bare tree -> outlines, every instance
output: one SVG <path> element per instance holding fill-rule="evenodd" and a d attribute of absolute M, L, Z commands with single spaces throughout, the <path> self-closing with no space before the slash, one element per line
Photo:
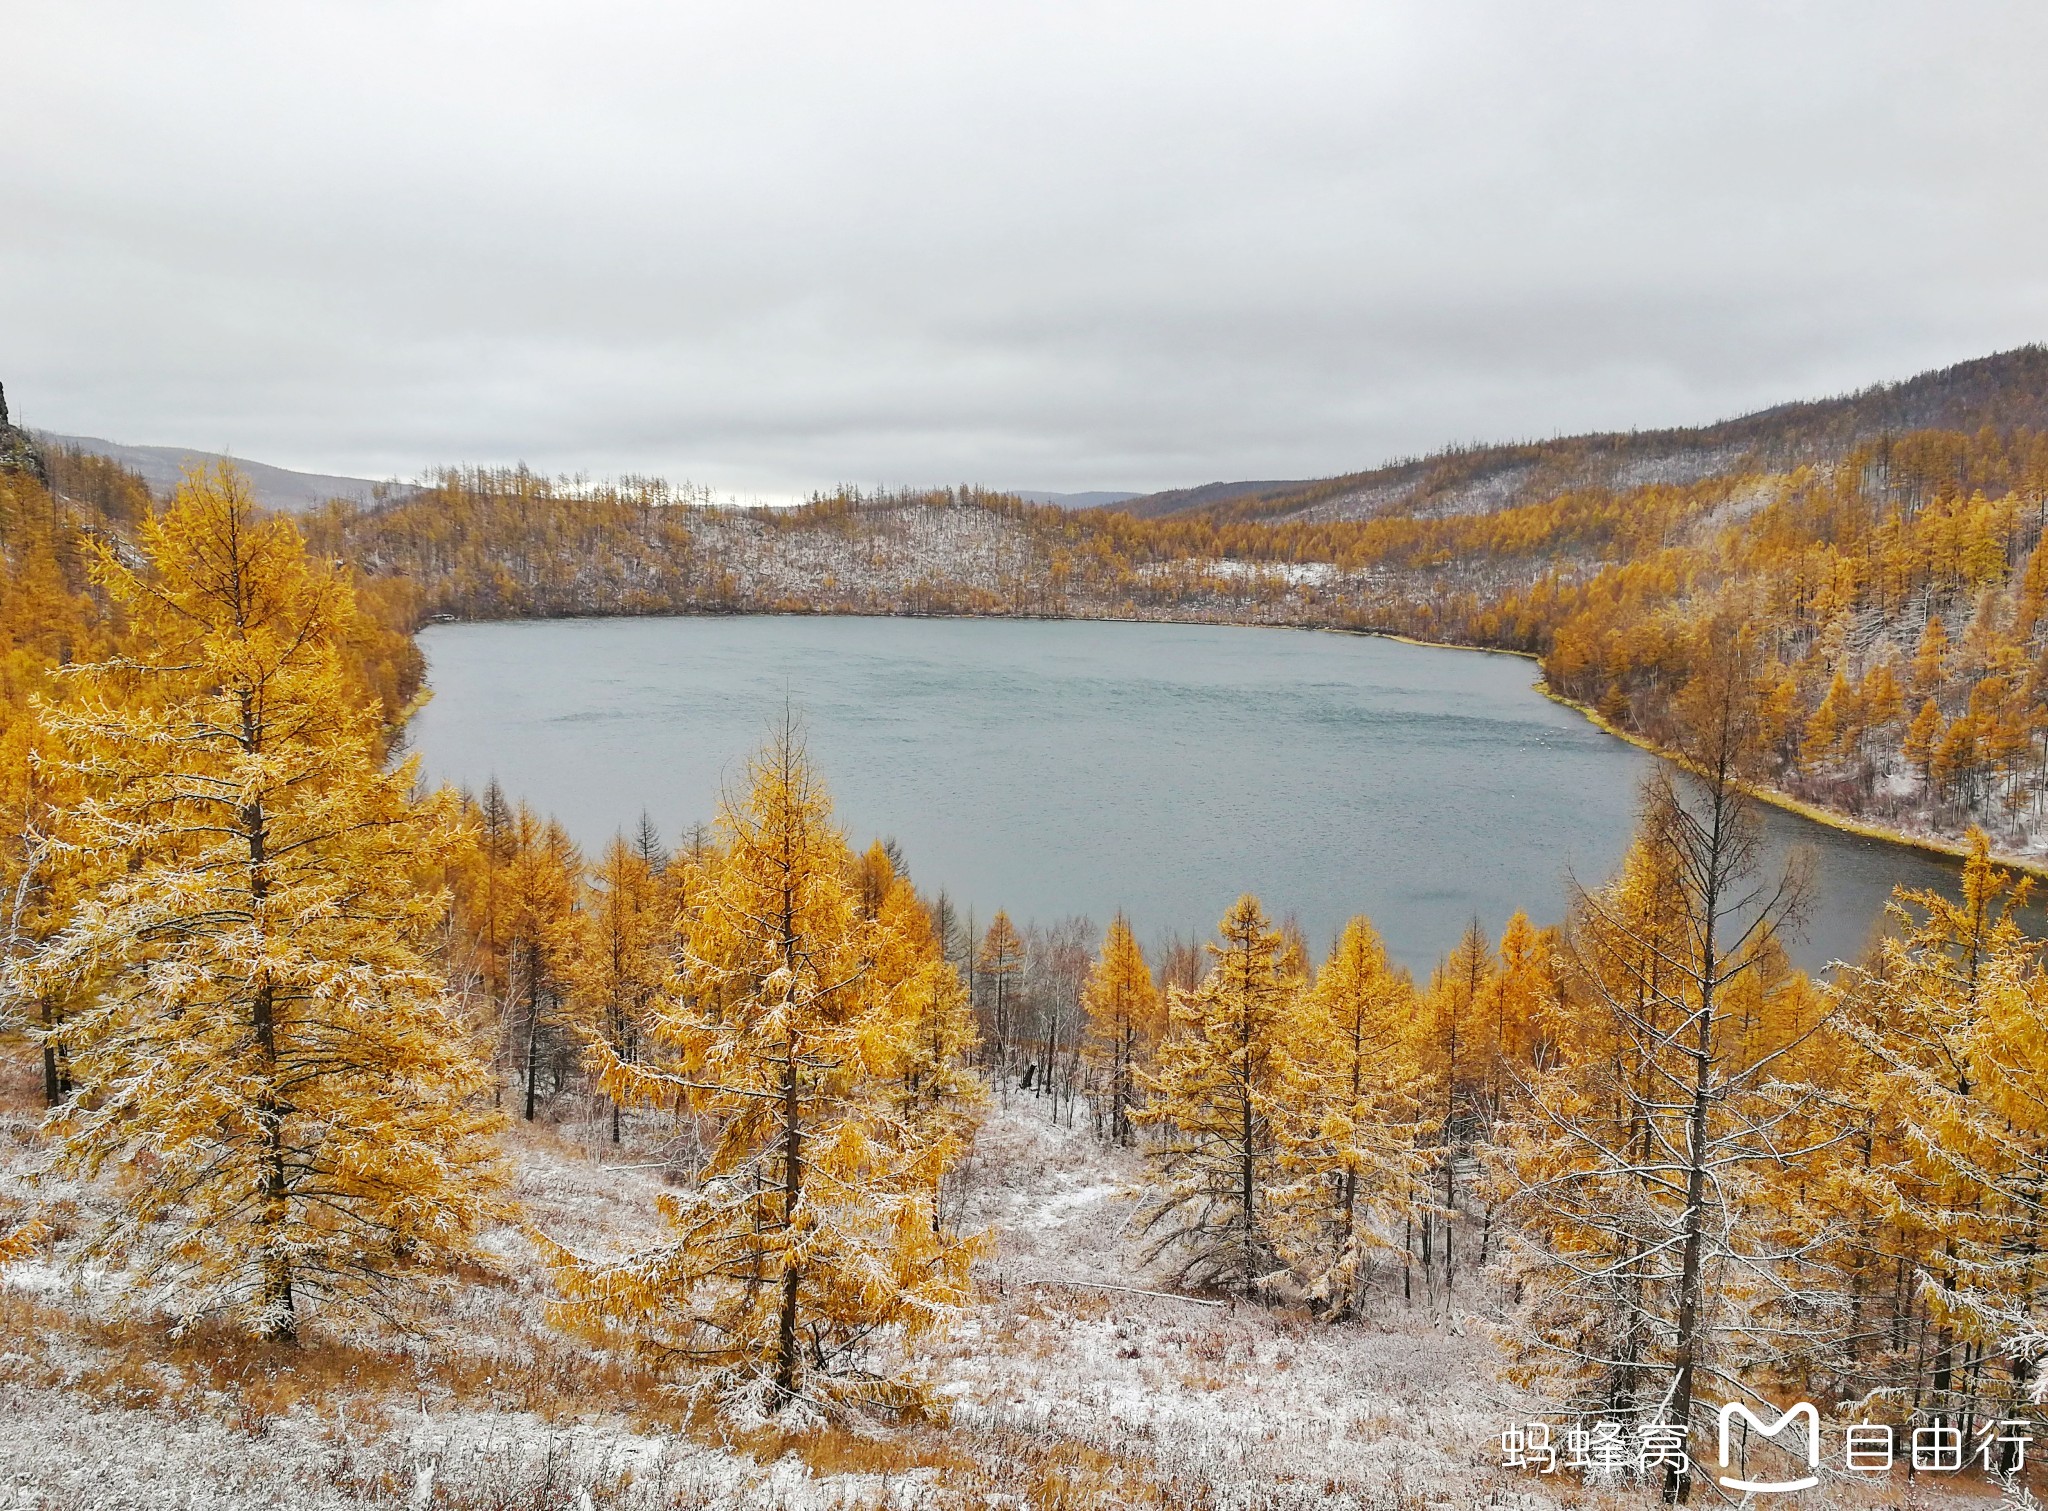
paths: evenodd
<path fill-rule="evenodd" d="M 1816 1239 L 1762 1191 L 1842 1137 L 1840 1118 L 1800 1076 L 1800 1062 L 1826 1012 L 1784 961 L 1776 936 L 1797 923 L 1808 884 L 1801 859 L 1773 878 L 1761 869 L 1761 823 L 1743 784 L 1757 709 L 1741 643 L 1730 636 L 1716 664 L 1700 669 L 1688 700 L 1688 765 L 1681 775 L 1662 769 L 1647 782 L 1637 842 L 1622 877 L 1600 891 L 1578 891 L 1566 943 L 1583 1020 L 1560 1068 L 1534 1078 L 1517 1126 L 1506 1131 L 1519 1231 L 1513 1262 L 1522 1299 L 1517 1349 L 1581 1411 L 1687 1432 L 1703 1399 L 1739 1393 L 1738 1369 L 1776 1358 L 1778 1328 L 1825 1328 L 1824 1301 L 1796 1284 Z M 1664 1496 L 1681 1503 L 1691 1494 L 1690 1471 L 1673 1463 L 1664 1468 Z"/>
<path fill-rule="evenodd" d="M 1027 997 L 1032 1017 L 1036 1090 L 1051 1101 L 1051 1117 L 1057 1122 L 1063 1101 L 1070 1114 L 1077 1083 L 1083 1023 L 1081 996 L 1090 968 L 1097 929 L 1090 919 L 1073 915 L 1045 929 L 1033 928 L 1029 935 Z"/>

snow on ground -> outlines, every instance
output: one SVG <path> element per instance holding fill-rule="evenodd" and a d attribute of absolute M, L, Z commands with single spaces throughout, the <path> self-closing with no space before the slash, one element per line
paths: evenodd
<path fill-rule="evenodd" d="M 1336 564 L 1329 562 L 1276 562 L 1219 558 L 1206 558 L 1146 564 L 1135 569 L 1138 578 L 1155 583 L 1184 582 L 1206 578 L 1223 582 L 1282 585 L 1289 588 L 1322 587 L 1341 581 L 1343 576 Z"/>
<path fill-rule="evenodd" d="M 1134 1153 L 1104 1148 L 1088 1129 L 1053 1126 L 1045 1102 L 1025 1097 L 995 1111 L 976 1148 L 978 1188 L 968 1216 L 997 1230 L 997 1250 L 984 1265 L 985 1299 L 940 1351 L 939 1372 L 959 1423 L 1060 1431 L 1120 1456 L 1144 1460 L 1215 1507 L 1464 1505 L 1515 1486 L 1497 1470 L 1499 1434 L 1507 1423 L 1541 1413 L 1495 1379 L 1493 1349 L 1473 1330 L 1402 1310 L 1397 1300 L 1373 1323 L 1332 1327 L 1257 1306 L 1136 1293 L 1163 1289 L 1161 1279 L 1135 1267 L 1126 1228 L 1142 1163 Z"/>
<path fill-rule="evenodd" d="M 335 1327 L 298 1354 L 121 1319 L 111 1305 L 119 1277 L 78 1288 L 45 1260 L 0 1271 L 0 1511 L 225 1511 L 229 1508 L 443 1507 L 466 1511 L 886 1511 L 951 1508 L 1075 1511 L 1120 1507 L 1237 1511 L 1635 1505 L 1566 1485 L 1543 1497 L 1538 1482 L 1496 1468 L 1501 1427 L 1543 1414 L 1500 1382 L 1493 1347 L 1475 1318 L 1448 1319 L 1389 1295 L 1369 1321 L 1336 1327 L 1264 1308 L 1178 1296 L 1135 1263 L 1127 1225 L 1143 1161 L 1078 1129 L 1052 1122 L 1047 1101 L 1019 1094 L 993 1109 L 961 1182 L 967 1224 L 994 1230 L 977 1302 L 923 1362 L 950 1422 L 784 1436 L 684 1418 L 644 1375 L 547 1325 L 547 1287 L 522 1228 L 509 1222 L 490 1243 L 504 1274 L 475 1278 L 426 1304 L 419 1338 Z M 526 1221 L 579 1251 L 632 1246 L 656 1230 L 653 1198 L 667 1179 L 658 1131 L 640 1128 L 614 1149 L 598 1118 L 557 1127 L 516 1125 L 509 1136 Z M 0 1055 L 0 1199 L 14 1198 L 34 1153 L 32 1084 Z"/>
<path fill-rule="evenodd" d="M 764 1464 L 744 1455 L 667 1436 L 636 1435 L 606 1423 L 563 1427 L 526 1414 L 465 1414 L 449 1418 L 420 1417 L 389 1431 L 353 1431 L 346 1417 L 289 1419 L 256 1437 L 212 1417 L 108 1406 L 83 1409 L 67 1393 L 0 1383 L 0 1511 L 354 1511 L 364 1507 L 565 1508 L 617 1508 L 621 1511 L 791 1511 L 920 1508 L 934 1505 L 930 1473 L 819 1475 L 793 1454 Z"/>

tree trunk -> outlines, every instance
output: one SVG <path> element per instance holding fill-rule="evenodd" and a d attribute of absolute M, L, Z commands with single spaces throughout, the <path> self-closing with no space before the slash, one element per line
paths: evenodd
<path fill-rule="evenodd" d="M 1697 1025 L 1694 1037 L 1694 1084 L 1688 1134 L 1683 1256 L 1679 1284 L 1679 1311 L 1674 1340 L 1674 1380 L 1670 1422 L 1683 1430 L 1690 1425 L 1704 1293 L 1705 1206 L 1710 1155 L 1710 1111 L 1714 1093 L 1714 1018 L 1719 977 L 1717 925 L 1730 804 L 1735 795 L 1733 776 L 1724 763 L 1716 769 L 1710 794 L 1710 822 L 1699 872 L 1701 879 Z M 1666 1471 L 1665 1498 L 1675 1504 L 1687 1501 L 1692 1485 L 1688 1467 L 1673 1465 Z"/>
<path fill-rule="evenodd" d="M 1253 1296 L 1256 1265 L 1254 1259 L 1256 1235 L 1255 1215 L 1256 1177 L 1254 1141 L 1255 1129 L 1251 1079 L 1251 1028 L 1249 1015 L 1240 1013 L 1240 1032 L 1242 1064 L 1240 1091 L 1241 1097 L 1241 1151 L 1240 1180 L 1241 1218 L 1243 1229 L 1244 1292 L 1248 1299 Z"/>
<path fill-rule="evenodd" d="M 1705 1183 L 1708 1163 L 1706 1152 L 1712 1073 L 1710 1008 L 1703 1003 L 1697 1039 L 1696 1078 L 1689 1133 L 1685 1235 L 1679 1285 L 1680 1303 L 1675 1339 L 1675 1381 L 1672 1394 L 1671 1423 L 1683 1427 L 1690 1422 L 1700 1316 L 1702 1311 Z M 1689 1499 L 1690 1476 L 1674 1465 L 1666 1470 L 1665 1499 L 1680 1504 Z"/>
<path fill-rule="evenodd" d="M 782 1091 L 784 1174 L 784 1200 L 783 1221 L 786 1241 L 793 1236 L 801 1190 L 801 1122 L 796 1050 L 792 1043 L 785 1066 Z M 774 1376 L 778 1406 L 794 1397 L 798 1356 L 800 1269 L 785 1253 Z"/>
<path fill-rule="evenodd" d="M 46 1037 L 42 1051 L 42 1062 L 45 1102 L 47 1107 L 55 1107 L 69 1091 L 68 1080 L 64 1072 L 62 1048 L 53 1037 Z M 45 995 L 43 1002 L 42 1022 L 47 1035 L 53 1034 L 58 1022 L 54 998 Z"/>
<path fill-rule="evenodd" d="M 525 1079 L 524 1120 L 532 1122 L 536 1115 L 539 1029 L 541 1020 L 539 954 L 538 946 L 528 943 L 528 1013 Z"/>
<path fill-rule="evenodd" d="M 292 1270 L 283 1232 L 288 1214 L 288 1190 L 285 1172 L 281 1109 L 274 1094 L 276 1062 L 273 990 L 267 980 L 258 988 L 253 1015 L 258 1041 L 265 1059 L 266 1084 L 257 1104 L 264 1135 L 261 1165 L 262 1202 L 258 1222 L 267 1231 L 262 1243 L 260 1307 L 263 1318 L 260 1330 L 263 1336 L 274 1341 L 295 1342 L 297 1333 Z"/>
<path fill-rule="evenodd" d="M 259 1169 L 261 1200 L 257 1222 L 264 1232 L 261 1242 L 259 1303 L 262 1335 L 274 1341 L 296 1342 L 297 1329 L 291 1260 L 287 1250 L 288 1188 L 284 1158 L 283 1109 L 277 1094 L 278 1066 L 274 986 L 267 976 L 259 981 L 251 1006 L 251 1025 L 261 1059 L 257 1110 L 263 1138 Z M 249 854 L 251 909 L 259 930 L 263 927 L 262 907 L 267 895 L 267 832 L 261 803 L 252 803 L 243 812 Z M 246 695 L 243 699 L 245 730 L 252 712 Z"/>

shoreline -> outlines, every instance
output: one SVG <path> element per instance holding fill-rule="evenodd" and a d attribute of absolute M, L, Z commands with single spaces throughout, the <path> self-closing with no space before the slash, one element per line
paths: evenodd
<path fill-rule="evenodd" d="M 1824 827 L 1954 861 L 1967 860 L 1969 851 L 1965 844 L 1919 835 L 1837 814 L 1767 785 L 1745 783 L 1746 793 L 1756 800 Z M 1540 680 L 1532 686 L 1548 700 L 1574 710 L 1600 730 L 1673 764 L 1683 764 L 1681 758 L 1643 737 L 1614 725 L 1591 707 L 1557 692 Z M 2048 864 L 2003 854 L 1993 847 L 1990 858 L 1999 867 L 2035 878 L 2048 879 Z"/>
<path fill-rule="evenodd" d="M 415 627 L 414 640 L 426 629 L 454 625 L 541 624 L 567 621 L 654 618 L 849 618 L 1205 625 L 1230 628 L 1304 631 L 1389 640 L 1416 647 L 1513 657 L 1540 664 L 1540 654 L 1515 649 L 1424 639 L 1396 631 L 1343 625 L 1100 614 L 848 613 L 827 611 L 714 609 L 643 614 L 575 614 L 494 618 L 441 618 Z M 1766 785 L 1748 784 L 1747 791 L 1755 800 L 1839 832 L 1954 861 L 1965 860 L 1970 852 L 1962 843 L 1924 836 L 1838 814 Z M 1664 761 L 1681 764 L 1679 757 L 1646 738 L 1614 725 L 1591 707 L 1552 689 L 1540 675 L 1530 686 L 1547 700 L 1572 710 L 1598 729 Z M 2048 862 L 2016 857 L 1993 848 L 1990 859 L 1998 866 L 2036 879 L 2048 880 Z M 421 698 L 398 725 L 402 731 Z M 422 692 L 431 697 L 431 683 Z"/>

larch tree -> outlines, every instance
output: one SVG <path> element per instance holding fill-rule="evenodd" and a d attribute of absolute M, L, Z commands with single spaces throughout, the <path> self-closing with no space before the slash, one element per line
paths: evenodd
<path fill-rule="evenodd" d="M 95 573 L 131 623 L 123 654 L 73 669 L 73 695 L 41 710 L 62 762 L 86 794 L 65 812 L 58 850 L 82 892 L 71 919 L 32 963 L 38 985 L 87 981 L 93 990 L 62 1029 L 75 1093 L 48 1118 L 60 1166 L 84 1177 L 119 1169 L 120 1206 L 91 1249 L 133 1257 L 147 1276 L 174 1284 L 188 1314 L 229 1311 L 270 1339 L 294 1339 L 309 1301 L 386 1306 L 397 1282 L 467 1258 L 503 1184 L 485 1068 L 451 1005 L 431 951 L 448 899 L 415 883 L 422 859 L 448 844 L 457 809 L 448 797 L 415 800 L 416 763 L 382 768 L 380 718 L 345 676 L 341 653 L 357 615 L 347 582 L 310 561 L 292 522 L 259 516 L 246 480 L 226 467 L 188 477 L 169 509 L 140 526 L 146 569 L 102 549 Z"/>
<path fill-rule="evenodd" d="M 1584 1028 L 1563 1065 L 1535 1081 L 1507 1143 L 1519 1240 L 1512 1262 L 1522 1306 L 1507 1338 L 1520 1367 L 1560 1388 L 1574 1408 L 1647 1425 L 1693 1430 L 1702 1402 L 1739 1393 L 1745 1374 L 1776 1367 L 1785 1346 L 1770 1327 L 1814 1238 L 1776 1209 L 1787 1171 L 1800 1171 L 1845 1134 L 1795 1072 L 1798 1053 L 1824 1021 L 1819 1014 L 1762 1011 L 1762 1018 L 1798 1025 L 1779 1037 L 1749 1032 L 1760 1005 L 1742 978 L 1782 959 L 1772 937 L 1799 915 L 1805 879 L 1797 865 L 1774 879 L 1762 872 L 1762 826 L 1743 783 L 1764 715 L 1741 637 L 1731 632 L 1688 688 L 1685 774 L 1660 771 L 1648 782 L 1632 863 L 1612 887 L 1578 895 L 1569 936 Z M 1683 1502 L 1693 1489 L 1687 1470 L 1667 1466 L 1664 1494 Z M 1805 994 L 1796 975 L 1781 986 Z"/>
<path fill-rule="evenodd" d="M 1968 1380 L 1977 1422 L 2014 1414 L 2041 1399 L 2039 1371 L 2048 1354 L 2048 1286 L 2042 1255 L 2048 1228 L 2048 1047 L 2048 979 L 2035 952 L 2010 951 L 1993 960 L 1987 973 L 1986 1010 L 1979 1071 L 1982 1109 L 1973 1117 L 1957 1117 L 1955 1130 L 1942 1140 L 1950 1166 L 1968 1174 L 1990 1219 L 1956 1246 L 1966 1282 L 1935 1302 L 1958 1319 L 1957 1331 L 1975 1344 Z M 2004 1442 L 1996 1471 L 2006 1475 L 2019 1468 L 2013 1444 Z M 2009 1374 L 2006 1381 L 1993 1383 L 1987 1375 L 2001 1355 Z"/>
<path fill-rule="evenodd" d="M 1661 1241 L 1638 1165 L 1650 1159 L 1650 1126 L 1637 1107 L 1656 1091 L 1655 1065 L 1639 1057 L 1624 1059 L 1635 1040 L 1624 1030 L 1631 1019 L 1656 1030 L 1669 963 L 1679 948 L 1676 879 L 1656 848 L 1639 840 L 1627 854 L 1620 872 L 1583 911 L 1599 920 L 1597 932 L 1572 930 L 1573 992 L 1573 1005 L 1625 1003 L 1626 1014 L 1596 1009 L 1562 1014 L 1553 1054 L 1525 1081 L 1516 1116 L 1501 1129 L 1493 1157 L 1497 1197 L 1508 1198 L 1521 1229 L 1507 1244 L 1515 1312 L 1507 1338 L 1512 1375 L 1519 1383 L 1544 1385 L 1582 1413 L 1634 1411 L 1648 1367 L 1643 1356 L 1654 1319 L 1646 1255 Z"/>
<path fill-rule="evenodd" d="M 1435 1263 L 1441 1262 L 1446 1304 L 1455 1295 L 1456 1269 L 1454 1226 L 1459 1216 L 1460 1168 L 1487 1129 L 1487 1089 L 1492 1071 L 1488 1001 L 1496 969 L 1489 941 L 1475 918 L 1436 972 L 1414 1021 L 1421 1035 L 1415 1057 L 1426 1081 L 1429 1134 L 1434 1147 L 1432 1180 L 1437 1202 L 1421 1209 L 1422 1256 L 1426 1278 Z"/>
<path fill-rule="evenodd" d="M 984 1036 L 998 1086 L 1005 1086 L 1015 1031 L 1019 991 L 1026 958 L 1025 943 L 1004 911 L 998 910 L 980 943 L 975 959 L 976 973 L 983 979 L 987 1010 L 987 1030 Z"/>
<path fill-rule="evenodd" d="M 1929 891 L 1901 893 L 1891 906 L 1895 927 L 1875 964 L 1844 982 L 1841 1027 L 1873 1070 L 1860 1098 L 1871 1111 L 1875 1157 L 1857 1171 L 1919 1276 L 1916 1289 L 1934 1330 L 1921 1377 L 1907 1384 L 1912 1405 L 1943 1423 L 1966 1422 L 1980 1410 L 2016 1409 L 2028 1401 L 2032 1376 L 2044 1349 L 2042 1252 L 2048 1231 L 2048 1061 L 2042 1046 L 2048 1008 L 2040 942 L 2022 930 L 2018 913 L 2029 889 L 1991 863 L 1987 835 L 1973 829 L 1959 900 Z M 2011 1372 L 2005 1380 L 1986 1379 L 1987 1366 L 2002 1355 Z"/>
<path fill-rule="evenodd" d="M 941 889 L 932 901 L 930 907 L 933 931 L 943 956 L 957 965 L 965 965 L 958 960 L 970 943 L 957 908 L 945 890 Z"/>
<path fill-rule="evenodd" d="M 668 864 L 669 856 L 658 827 L 650 814 L 643 810 L 636 825 L 631 845 L 633 852 L 654 876 L 659 876 Z"/>
<path fill-rule="evenodd" d="M 1420 1169 L 1415 1147 L 1422 1110 L 1418 1075 L 1404 1034 L 1416 1000 L 1408 974 L 1393 965 L 1369 920 L 1361 916 L 1350 919 L 1309 990 L 1298 999 L 1291 1027 L 1299 1090 L 1283 1121 L 1282 1250 L 1312 1298 L 1334 1320 L 1356 1315 L 1375 1253 L 1392 1247 L 1374 1224 L 1375 1216 L 1407 1210 Z"/>
<path fill-rule="evenodd" d="M 473 863 L 463 893 L 468 902 L 469 932 L 477 942 L 478 965 L 483 991 L 495 1023 L 501 1027 L 508 1011 L 509 985 L 509 872 L 519 848 L 518 817 L 495 776 L 488 782 L 476 816 Z"/>
<path fill-rule="evenodd" d="M 1255 897 L 1246 894 L 1221 921 L 1209 973 L 1193 991 L 1170 991 L 1169 1030 L 1154 1069 L 1139 1076 L 1147 1101 L 1134 1121 L 1161 1128 L 1158 1144 L 1148 1152 L 1157 1170 L 1156 1187 L 1141 1204 L 1135 1219 L 1149 1262 L 1171 1257 L 1181 1283 L 1233 1289 L 1249 1296 L 1279 1268 L 1271 1205 L 1282 1146 L 1282 1122 L 1300 1095 L 1299 1075 L 1290 1052 L 1290 1016 L 1300 981 L 1282 972 L 1284 942 Z"/>
<path fill-rule="evenodd" d="M 878 839 L 855 861 L 853 878 L 860 911 L 871 920 L 878 915 L 886 895 L 897 877 L 897 865 L 884 842 Z"/>
<path fill-rule="evenodd" d="M 443 862 L 453 900 L 447 926 L 446 965 L 450 981 L 480 1042 L 492 1045 L 494 1105 L 502 1105 L 505 1086 L 502 1064 L 511 1043 L 509 1020 L 509 873 L 518 842 L 515 811 L 494 777 L 479 800 L 465 797 L 461 841 L 444 851 Z"/>
<path fill-rule="evenodd" d="M 665 915 L 659 878 L 643 852 L 620 836 L 613 838 L 593 876 L 586 907 L 576 914 L 575 952 L 569 968 L 575 1022 L 587 1041 L 599 1047 L 600 1060 L 638 1061 L 654 1003 L 669 972 L 674 938 L 671 919 Z M 622 1104 L 613 1098 L 609 1130 L 613 1144 L 621 1142 Z"/>
<path fill-rule="evenodd" d="M 64 813 L 84 795 L 47 730 L 34 721 L 22 720 L 0 735 L 0 785 L 10 789 L 0 800 L 0 812 L 8 816 L 12 854 L 0 863 L 0 877 L 12 882 L 0 894 L 0 1033 L 30 1027 L 40 1045 L 44 1106 L 55 1107 L 72 1091 L 63 1027 L 71 1008 L 92 990 L 87 980 L 46 981 L 21 994 L 5 988 L 10 968 L 29 963 L 63 926 L 76 906 L 81 878 L 79 868 L 61 865 L 56 838 Z"/>
<path fill-rule="evenodd" d="M 1487 995 L 1484 1028 L 1488 1035 L 1487 1115 L 1490 1122 L 1499 1119 L 1519 1080 L 1546 1062 L 1559 1029 L 1558 1020 L 1563 1008 L 1556 932 L 1534 926 L 1525 913 L 1518 911 L 1509 918 L 1497 952 L 1498 970 Z"/>
<path fill-rule="evenodd" d="M 553 1063 L 558 1081 L 568 1052 L 566 1007 L 574 969 L 577 926 L 584 867 L 582 856 L 557 821 L 541 819 L 522 803 L 515 813 L 513 854 L 505 873 L 507 918 L 508 986 L 516 1011 L 506 1017 L 514 1059 L 523 1081 L 523 1119 L 530 1122 L 536 1117 L 543 1064 Z"/>
<path fill-rule="evenodd" d="M 965 987 L 942 946 L 935 913 L 919 897 L 894 846 L 876 842 L 854 868 L 858 906 L 868 924 L 869 976 L 875 990 L 893 996 L 888 1012 L 897 1032 L 896 1069 L 899 1114 L 917 1126 L 909 1142 L 936 1155 L 940 1166 L 950 1166 L 970 1141 L 986 1101 L 981 1086 L 964 1061 L 978 1041 Z"/>
<path fill-rule="evenodd" d="M 871 948 L 877 989 L 891 995 L 885 1011 L 895 1026 L 896 1142 L 909 1162 L 907 1178 L 928 1180 L 933 1190 L 932 1222 L 935 1233 L 944 1230 L 946 1219 L 946 1179 L 970 1146 L 986 1107 L 987 1093 L 967 1060 L 979 1044 L 966 988 L 942 945 L 934 910 L 926 908 L 907 876 L 895 873 L 894 864 L 875 915 Z"/>
<path fill-rule="evenodd" d="M 1119 911 L 1109 925 L 1099 955 L 1084 988 L 1082 1001 L 1087 1014 L 1086 1061 L 1097 1088 L 1098 1104 L 1110 1141 L 1125 1146 L 1133 1141 L 1134 1115 L 1141 1107 L 1139 1077 L 1165 1030 L 1164 1002 L 1126 917 Z"/>
<path fill-rule="evenodd" d="M 549 1245 L 565 1319 L 614 1334 L 665 1371 L 696 1363 L 725 1400 L 774 1415 L 799 1402 L 821 1410 L 848 1403 L 901 1404 L 914 1392 L 879 1366 L 883 1342 L 941 1326 L 966 1299 L 975 1243 L 933 1222 L 939 1158 L 901 1111 L 901 1067 L 921 994 L 886 962 L 905 959 L 881 918 L 863 914 L 851 856 L 797 734 L 788 724 L 747 767 L 748 789 L 721 804 L 720 844 L 684 920 L 683 964 L 656 1011 L 652 1037 L 673 1057 L 672 1067 L 611 1061 L 602 1082 L 612 1096 L 658 1100 L 687 1088 L 696 1111 L 716 1125 L 710 1152 L 693 1188 L 658 1199 L 668 1235 L 659 1245 L 618 1259 L 584 1260 Z"/>

